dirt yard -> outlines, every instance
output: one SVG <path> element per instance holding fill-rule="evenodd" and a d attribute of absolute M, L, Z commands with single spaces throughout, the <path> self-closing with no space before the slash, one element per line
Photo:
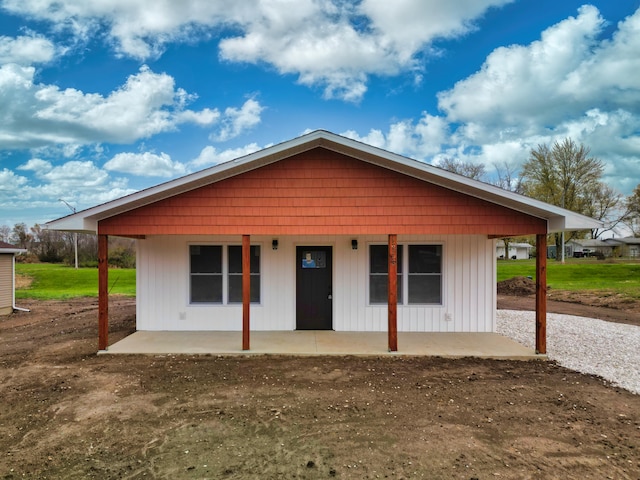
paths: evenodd
<path fill-rule="evenodd" d="M 640 479 L 640 396 L 609 386 L 601 379 L 579 374 L 551 363 L 429 358 L 143 356 L 97 356 L 97 301 L 91 298 L 65 302 L 18 302 L 31 310 L 0 318 L 0 455 L 0 477 L 5 479 L 148 478 L 171 479 L 314 479 L 319 478 L 538 479 Z M 112 343 L 134 331 L 134 300 L 113 297 L 110 306 Z M 526 296 L 508 298 L 513 305 L 528 301 Z"/>

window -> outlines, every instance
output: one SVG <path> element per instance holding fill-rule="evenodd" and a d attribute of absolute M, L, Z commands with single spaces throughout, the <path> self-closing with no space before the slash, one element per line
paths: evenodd
<path fill-rule="evenodd" d="M 242 303 L 242 246 L 232 245 L 225 247 L 218 245 L 191 245 L 189 249 L 190 261 L 190 302 L 194 304 L 202 303 L 219 304 L 226 304 Z M 250 248 L 250 303 L 259 303 L 261 295 L 260 289 L 261 285 L 260 274 L 260 246 L 253 244 Z"/>
<path fill-rule="evenodd" d="M 228 303 L 242 303 L 242 246 L 228 246 L 228 290 L 229 294 L 228 299 Z M 252 245 L 250 248 L 250 299 L 251 303 L 260 303 L 260 246 Z"/>
<path fill-rule="evenodd" d="M 408 304 L 438 304 L 442 303 L 441 281 L 442 273 L 442 246 L 438 245 L 409 245 L 409 251 L 408 286 Z"/>
<path fill-rule="evenodd" d="M 404 259 L 403 250 L 403 245 L 398 245 L 398 304 L 442 304 L 442 245 L 407 245 L 408 258 Z M 369 304 L 386 304 L 388 300 L 388 245 L 370 245 L 369 250 L 370 261 L 369 270 Z"/>
<path fill-rule="evenodd" d="M 222 246 L 204 246 L 192 245 L 190 248 L 190 281 L 191 303 L 222 303 L 223 276 L 222 267 Z"/>
<path fill-rule="evenodd" d="M 388 301 L 388 245 L 370 245 L 369 293 L 370 304 L 386 304 Z M 397 271 L 398 275 L 397 292 L 398 303 L 402 303 L 402 280 L 403 250 L 402 245 L 398 245 L 397 250 Z"/>

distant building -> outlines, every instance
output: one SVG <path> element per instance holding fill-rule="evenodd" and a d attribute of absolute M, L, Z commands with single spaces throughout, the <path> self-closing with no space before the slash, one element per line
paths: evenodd
<path fill-rule="evenodd" d="M 605 241 L 619 256 L 636 258 L 640 257 L 640 238 L 634 237 L 625 237 L 623 238 L 613 238 L 605 240 Z"/>
<path fill-rule="evenodd" d="M 0 315 L 7 315 L 13 312 L 15 304 L 15 255 L 21 253 L 25 253 L 26 250 L 4 242 L 0 242 Z"/>
<path fill-rule="evenodd" d="M 528 243 L 509 243 L 509 251 L 507 256 L 505 253 L 505 244 L 503 240 L 498 240 L 496 243 L 496 257 L 502 259 L 529 259 L 533 246 Z"/>
<path fill-rule="evenodd" d="M 614 245 L 606 241 L 598 239 L 577 239 L 566 242 L 565 247 L 565 255 L 569 257 L 573 257 L 592 256 L 600 254 L 605 257 L 609 257 L 613 256 L 613 249 Z"/>

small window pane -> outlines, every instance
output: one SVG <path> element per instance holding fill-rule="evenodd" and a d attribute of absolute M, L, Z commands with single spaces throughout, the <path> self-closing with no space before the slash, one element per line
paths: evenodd
<path fill-rule="evenodd" d="M 228 247 L 229 266 L 228 285 L 228 303 L 242 303 L 242 246 L 233 245 Z M 252 245 L 250 248 L 250 271 L 251 275 L 250 282 L 250 303 L 260 303 L 260 245 Z"/>
<path fill-rule="evenodd" d="M 229 303 L 242 303 L 242 275 L 229 275 Z M 252 274 L 250 280 L 250 303 L 260 303 L 260 276 L 258 275 Z"/>
<path fill-rule="evenodd" d="M 388 300 L 388 277 L 385 273 L 385 275 L 370 275 L 370 304 L 386 304 Z"/>
<path fill-rule="evenodd" d="M 388 273 L 388 245 L 370 245 L 370 273 Z"/>
<path fill-rule="evenodd" d="M 229 272 L 230 274 L 235 273 L 242 273 L 242 246 L 228 246 L 228 254 Z"/>
<path fill-rule="evenodd" d="M 191 303 L 222 303 L 222 275 L 191 275 Z"/>
<path fill-rule="evenodd" d="M 408 300 L 410 304 L 441 304 L 441 275 L 409 275 L 409 298 Z"/>
<path fill-rule="evenodd" d="M 204 246 L 192 245 L 190 248 L 190 263 L 191 273 L 222 273 L 222 246 Z"/>
<path fill-rule="evenodd" d="M 242 246 L 233 245 L 228 247 L 229 263 L 229 273 L 242 273 Z M 250 273 L 260 273 L 260 245 L 252 245 L 250 248 Z"/>
<path fill-rule="evenodd" d="M 370 273 L 388 273 L 388 245 L 370 245 Z M 402 274 L 403 256 L 403 245 L 397 245 L 397 272 Z"/>
<path fill-rule="evenodd" d="M 388 245 L 370 245 L 370 271 L 369 304 L 386 304 L 388 301 Z M 397 284 L 397 299 L 398 303 L 402 303 L 403 299 L 402 280 L 402 266 L 403 250 L 402 245 L 397 245 L 397 271 L 398 275 Z"/>
<path fill-rule="evenodd" d="M 442 247 L 439 245 L 409 245 L 409 273 L 441 273 Z"/>

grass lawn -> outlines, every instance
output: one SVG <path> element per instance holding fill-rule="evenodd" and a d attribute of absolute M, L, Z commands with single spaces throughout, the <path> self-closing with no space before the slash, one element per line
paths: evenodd
<path fill-rule="evenodd" d="M 77 270 L 69 266 L 58 264 L 24 264 L 16 263 L 16 275 L 30 279 L 32 284 L 24 288 L 17 287 L 16 292 L 16 298 L 61 299 L 84 296 L 98 297 L 98 268 L 81 268 Z M 136 274 L 135 269 L 109 269 L 109 293 L 131 296 L 136 296 Z"/>
<path fill-rule="evenodd" d="M 567 259 L 565 264 L 549 259 L 547 265 L 547 282 L 550 287 L 557 290 L 578 291 L 588 290 L 595 291 L 613 291 L 635 298 L 640 298 L 640 263 L 625 262 L 613 263 L 589 259 Z M 535 279 L 535 259 L 529 260 L 498 260 L 497 273 L 498 282 L 516 276 L 529 276 Z"/>

